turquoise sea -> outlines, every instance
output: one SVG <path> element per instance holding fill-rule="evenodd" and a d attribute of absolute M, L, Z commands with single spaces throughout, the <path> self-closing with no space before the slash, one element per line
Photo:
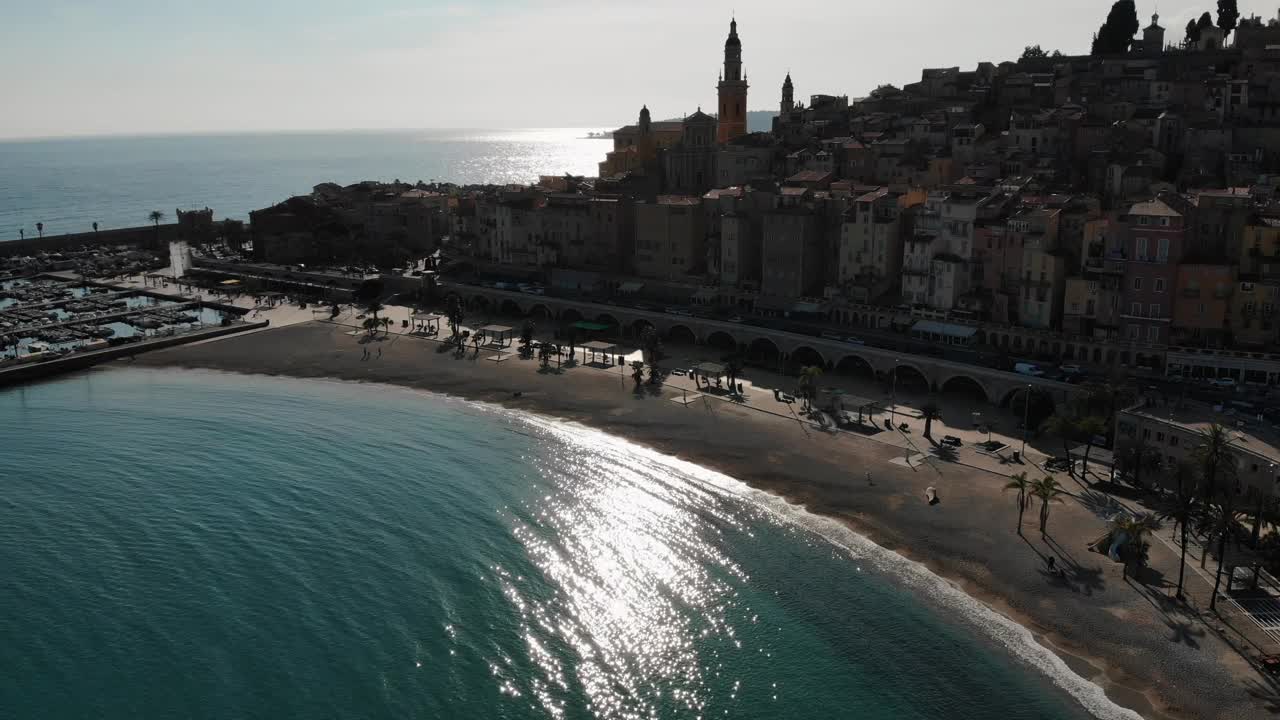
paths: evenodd
<path fill-rule="evenodd" d="M 1014 627 L 915 566 L 837 527 L 727 478 L 595 431 L 463 401 L 381 386 L 178 371 L 109 369 L 0 392 L 0 718 L 220 718 L 1036 718 L 1129 717 Z"/>
<path fill-rule="evenodd" d="M 461 184 L 533 182 L 541 175 L 595 175 L 612 141 L 585 139 L 586 129 L 545 129 L 537 130 L 431 130 L 264 133 L 0 141 L 0 241 L 19 239 L 21 228 L 29 238 L 37 236 L 36 223 L 43 223 L 45 235 L 92 231 L 93 221 L 103 229 L 146 225 L 149 211 L 159 209 L 172 221 L 176 209 L 213 208 L 216 217 L 247 218 L 250 210 L 266 207 L 327 181 L 348 184 L 364 180 L 447 181 Z"/>

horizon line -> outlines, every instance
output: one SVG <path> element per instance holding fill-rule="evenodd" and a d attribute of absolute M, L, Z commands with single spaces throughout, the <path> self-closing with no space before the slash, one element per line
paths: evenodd
<path fill-rule="evenodd" d="M 79 140 L 166 138 L 259 135 L 296 135 L 346 133 L 378 133 L 440 131 L 530 131 L 569 130 L 589 132 L 612 132 L 626 124 L 609 126 L 539 126 L 515 127 L 463 127 L 451 126 L 319 128 L 260 128 L 238 129 L 210 129 L 159 131 L 130 131 L 91 133 L 69 133 L 65 134 L 0 136 L 0 144 L 26 142 L 38 142 Z M 748 112 L 770 112 L 776 114 L 776 110 L 748 110 Z"/>

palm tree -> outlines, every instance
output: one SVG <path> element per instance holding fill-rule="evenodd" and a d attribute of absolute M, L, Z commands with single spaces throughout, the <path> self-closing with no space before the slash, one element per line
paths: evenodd
<path fill-rule="evenodd" d="M 370 301 L 366 306 L 366 312 L 370 313 L 375 320 L 379 320 L 378 313 L 384 309 L 383 305 L 375 299 Z"/>
<path fill-rule="evenodd" d="M 645 362 L 636 359 L 629 364 L 633 371 L 632 376 L 635 383 L 635 390 L 638 392 L 643 381 L 644 377 Z"/>
<path fill-rule="evenodd" d="M 1117 515 L 1111 522 L 1113 530 L 1124 532 L 1128 535 L 1131 547 L 1135 549 L 1134 557 L 1140 567 L 1145 564 L 1146 550 L 1144 546 L 1144 539 L 1147 534 L 1158 531 L 1160 527 L 1160 521 L 1158 516 L 1152 513 L 1140 513 L 1136 515 L 1125 514 Z M 1123 571 L 1127 576 L 1128 570 L 1128 557 L 1124 563 Z"/>
<path fill-rule="evenodd" d="M 648 367 L 649 371 L 649 384 L 660 384 L 662 377 L 662 372 L 660 367 L 651 362 Z"/>
<path fill-rule="evenodd" d="M 725 358 L 725 369 L 730 389 L 730 395 L 737 395 L 737 379 L 743 373 L 745 364 L 742 357 L 736 353 Z"/>
<path fill-rule="evenodd" d="M 1076 420 L 1064 412 L 1056 413 L 1045 420 L 1043 428 L 1046 432 L 1057 435 L 1062 439 L 1066 456 L 1070 461 L 1070 442 L 1076 434 L 1077 428 Z M 1068 466 L 1069 474 L 1074 476 L 1074 462 L 1069 462 Z"/>
<path fill-rule="evenodd" d="M 1024 512 L 1031 501 L 1030 493 L 1033 488 L 1032 482 L 1028 480 L 1026 471 L 1011 476 L 1010 480 L 1004 487 L 1005 491 L 1012 490 L 1016 490 L 1017 494 L 1016 501 L 1018 509 L 1018 517 L 1017 534 L 1022 535 L 1022 523 Z"/>
<path fill-rule="evenodd" d="M 362 322 L 362 327 L 371 335 L 375 332 L 378 325 L 378 321 L 372 318 L 367 318 Z"/>
<path fill-rule="evenodd" d="M 1082 477 L 1087 481 L 1087 467 L 1090 453 L 1093 446 L 1094 437 L 1105 434 L 1107 427 L 1103 418 L 1096 416 L 1087 416 L 1079 419 L 1075 425 L 1076 434 L 1085 439 L 1086 449 L 1082 464 Z"/>
<path fill-rule="evenodd" d="M 1195 451 L 1195 457 L 1201 465 L 1204 481 L 1202 499 L 1206 505 L 1211 503 L 1216 491 L 1216 483 L 1221 473 L 1235 471 L 1235 460 L 1232 452 L 1234 440 L 1230 435 L 1229 430 L 1220 424 L 1215 423 L 1200 433 L 1201 442 Z"/>
<path fill-rule="evenodd" d="M 42 238 L 43 236 L 43 230 L 44 226 L 43 222 L 37 222 L 36 225 L 38 232 L 39 237 Z"/>
<path fill-rule="evenodd" d="M 464 311 L 461 301 L 457 295 L 451 295 L 448 302 L 446 313 L 451 329 L 453 338 L 456 340 L 459 334 L 460 325 L 464 318 Z"/>
<path fill-rule="evenodd" d="M 1234 509 L 1235 493 L 1233 487 L 1224 487 L 1220 493 L 1221 500 L 1215 505 L 1210 505 L 1206 519 L 1208 527 L 1206 541 L 1217 540 L 1218 565 L 1215 575 L 1215 581 L 1209 609 L 1216 610 L 1216 599 L 1220 586 L 1226 558 L 1225 553 L 1227 540 L 1232 537 L 1237 537 L 1243 528 L 1240 518 L 1240 513 Z"/>
<path fill-rule="evenodd" d="M 378 321 L 383 328 L 384 336 L 389 336 L 389 332 L 390 328 L 393 324 L 393 321 L 388 317 L 383 317 Z"/>
<path fill-rule="evenodd" d="M 549 344 L 544 343 L 539 350 L 539 360 L 541 365 L 544 369 L 549 367 L 551 353 Z"/>
<path fill-rule="evenodd" d="M 1160 517 L 1174 522 L 1176 531 L 1180 531 L 1180 564 L 1175 596 L 1179 599 L 1183 598 L 1184 575 L 1188 540 L 1188 528 L 1191 523 L 1200 513 L 1200 505 L 1196 490 L 1195 467 L 1185 462 L 1181 462 L 1175 467 L 1176 493 L 1168 499 L 1160 511 Z"/>
<path fill-rule="evenodd" d="M 1045 476 L 1033 482 L 1031 494 L 1040 500 L 1041 504 L 1039 515 L 1040 532 L 1045 535 L 1052 502 L 1062 502 L 1061 497 L 1065 492 L 1054 477 Z"/>
<path fill-rule="evenodd" d="M 527 357 L 531 350 L 535 331 L 535 326 L 532 321 L 526 320 L 523 324 L 521 330 L 520 342 L 522 346 L 521 350 L 521 354 Z"/>
<path fill-rule="evenodd" d="M 925 438 L 931 438 L 932 421 L 941 419 L 941 408 L 934 399 L 930 399 L 922 406 L 920 410 L 925 421 L 925 426 L 923 434 Z M 1025 473 L 1021 473 L 1025 478 Z"/>
<path fill-rule="evenodd" d="M 663 360 L 663 349 L 660 335 L 656 331 L 652 326 L 645 326 L 640 335 L 640 344 L 645 360 L 650 363 L 655 363 Z"/>
<path fill-rule="evenodd" d="M 148 215 L 148 220 L 152 222 L 155 228 L 156 244 L 159 247 L 159 227 L 160 221 L 164 219 L 165 216 L 163 212 L 159 210 L 153 210 Z"/>
<path fill-rule="evenodd" d="M 1139 488 L 1146 488 L 1141 479 L 1144 471 L 1159 472 L 1163 463 L 1163 457 L 1157 448 L 1147 445 L 1140 440 L 1136 442 L 1130 442 L 1121 447 L 1117 455 L 1120 465 L 1131 477 L 1132 484 Z"/>
<path fill-rule="evenodd" d="M 801 369 L 799 381 L 800 392 L 799 393 L 804 400 L 807 407 L 811 407 L 812 401 L 816 396 L 817 383 L 823 373 L 822 368 L 817 366 L 806 366 Z"/>

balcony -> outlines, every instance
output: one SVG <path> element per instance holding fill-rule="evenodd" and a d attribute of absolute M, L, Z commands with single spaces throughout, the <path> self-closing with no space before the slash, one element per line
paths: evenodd
<path fill-rule="evenodd" d="M 1114 274 L 1124 274 L 1125 261 L 1117 259 L 1107 259 L 1090 257 L 1085 259 L 1085 269 L 1092 272 Z"/>

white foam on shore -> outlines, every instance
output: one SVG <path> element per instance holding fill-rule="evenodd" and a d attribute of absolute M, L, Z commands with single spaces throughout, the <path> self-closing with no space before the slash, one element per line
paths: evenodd
<path fill-rule="evenodd" d="M 724 474 L 580 424 L 504 408 L 495 409 L 516 415 L 529 424 L 555 435 L 558 439 L 575 444 L 618 443 L 650 462 L 667 466 L 673 473 L 690 478 L 751 502 L 784 523 L 795 525 L 810 531 L 862 561 L 871 563 L 877 570 L 926 599 L 935 608 L 963 622 L 1003 647 L 1020 661 L 1042 673 L 1100 720 L 1143 720 L 1141 714 L 1112 702 L 1100 686 L 1077 674 L 1054 652 L 1037 641 L 1031 631 L 969 595 L 922 564 L 878 545 L 837 520 L 813 513 L 776 495 L 757 489 Z M 496 407 L 483 403 L 475 404 L 491 409 Z"/>

